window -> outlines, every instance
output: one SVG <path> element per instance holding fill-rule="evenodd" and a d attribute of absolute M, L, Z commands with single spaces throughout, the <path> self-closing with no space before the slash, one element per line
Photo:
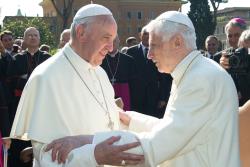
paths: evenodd
<path fill-rule="evenodd" d="M 154 19 L 155 17 L 155 12 L 153 11 L 151 11 L 150 15 L 150 19 Z"/>
<path fill-rule="evenodd" d="M 127 18 L 129 21 L 132 17 L 132 16 L 131 12 L 127 12 Z"/>
<path fill-rule="evenodd" d="M 142 12 L 139 11 L 137 14 L 137 17 L 140 21 L 142 18 Z"/>

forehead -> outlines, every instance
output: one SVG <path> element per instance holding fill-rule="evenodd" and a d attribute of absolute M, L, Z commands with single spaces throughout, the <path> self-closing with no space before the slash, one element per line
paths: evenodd
<path fill-rule="evenodd" d="M 209 38 L 206 42 L 207 43 L 217 43 L 217 40 L 213 38 Z"/>
<path fill-rule="evenodd" d="M 39 34 L 38 30 L 32 28 L 32 29 L 27 30 L 26 33 L 27 34 Z"/>
<path fill-rule="evenodd" d="M 12 35 L 8 34 L 3 34 L 2 37 L 2 39 L 12 39 L 14 37 Z"/>
<path fill-rule="evenodd" d="M 93 33 L 95 33 L 100 34 L 98 33 L 104 34 L 108 34 L 113 36 L 116 37 L 117 27 L 117 25 L 113 17 L 111 16 L 97 16 L 95 21 L 91 24 L 91 29 Z"/>
<path fill-rule="evenodd" d="M 161 40 L 163 37 L 157 33 L 153 31 L 149 33 L 149 39 L 152 40 Z"/>
<path fill-rule="evenodd" d="M 64 39 L 69 39 L 70 37 L 70 33 L 64 33 L 63 35 L 62 33 L 61 40 Z"/>
<path fill-rule="evenodd" d="M 230 26 L 228 29 L 228 34 L 232 34 L 241 33 L 242 31 L 242 29 L 240 27 L 236 26 Z"/>

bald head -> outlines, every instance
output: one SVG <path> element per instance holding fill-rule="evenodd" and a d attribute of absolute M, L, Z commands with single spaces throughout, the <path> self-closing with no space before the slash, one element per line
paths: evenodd
<path fill-rule="evenodd" d="M 60 37 L 59 48 L 60 48 L 64 47 L 67 42 L 69 42 L 70 38 L 70 29 L 66 29 L 61 33 Z"/>

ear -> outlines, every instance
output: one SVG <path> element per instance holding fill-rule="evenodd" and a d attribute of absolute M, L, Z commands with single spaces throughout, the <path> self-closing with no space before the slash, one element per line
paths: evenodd
<path fill-rule="evenodd" d="M 83 26 L 82 25 L 78 25 L 77 27 L 76 25 L 76 36 L 79 41 L 84 42 L 86 39 L 86 28 Z"/>
<path fill-rule="evenodd" d="M 173 45 L 174 49 L 180 49 L 183 45 L 183 41 L 184 43 L 183 38 L 180 34 L 176 34 L 175 36 L 174 34 L 173 41 Z"/>

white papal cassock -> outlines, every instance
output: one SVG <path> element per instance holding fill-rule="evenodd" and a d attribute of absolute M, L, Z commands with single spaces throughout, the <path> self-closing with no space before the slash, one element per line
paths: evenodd
<path fill-rule="evenodd" d="M 206 58 L 197 51 L 193 51 L 179 63 L 171 74 L 173 78 L 171 93 L 169 101 L 163 119 L 159 119 L 134 112 L 129 112 L 132 118 L 130 123 L 129 130 L 139 133 L 138 137 L 142 145 L 145 156 L 146 162 L 145 166 L 156 167 L 158 164 L 161 167 L 240 167 L 238 132 L 238 102 L 236 89 L 232 80 L 228 73 L 212 60 Z M 94 141 L 106 135 L 109 136 L 109 133 L 101 133 L 95 135 Z"/>
<path fill-rule="evenodd" d="M 41 166 L 57 166 L 56 163 L 51 163 L 50 153 L 44 153 L 43 148 L 49 143 L 56 139 L 67 136 L 87 134 L 92 134 L 103 131 L 111 131 L 107 126 L 109 119 L 103 108 L 106 108 L 106 102 L 108 107 L 108 111 L 114 124 L 114 129 L 119 129 L 119 121 L 118 108 L 115 103 L 114 98 L 114 92 L 109 80 L 104 70 L 100 67 L 93 68 L 90 64 L 85 61 L 71 49 L 70 45 L 68 43 L 62 50 L 47 61 L 43 63 L 35 69 L 25 87 L 17 110 L 11 133 L 11 137 L 26 138 L 31 139 L 34 149 L 35 158 L 38 162 L 37 165 L 40 163 L 48 163 Z M 82 166 L 87 167 L 96 166 L 93 156 L 94 145 L 88 145 L 81 149 Z M 79 77 L 72 65 L 74 66 L 86 83 L 89 88 L 94 94 L 94 95 L 103 106 L 102 108 Z M 69 61 L 67 60 L 65 56 L 69 57 Z M 85 154 L 84 152 L 89 152 Z"/>

